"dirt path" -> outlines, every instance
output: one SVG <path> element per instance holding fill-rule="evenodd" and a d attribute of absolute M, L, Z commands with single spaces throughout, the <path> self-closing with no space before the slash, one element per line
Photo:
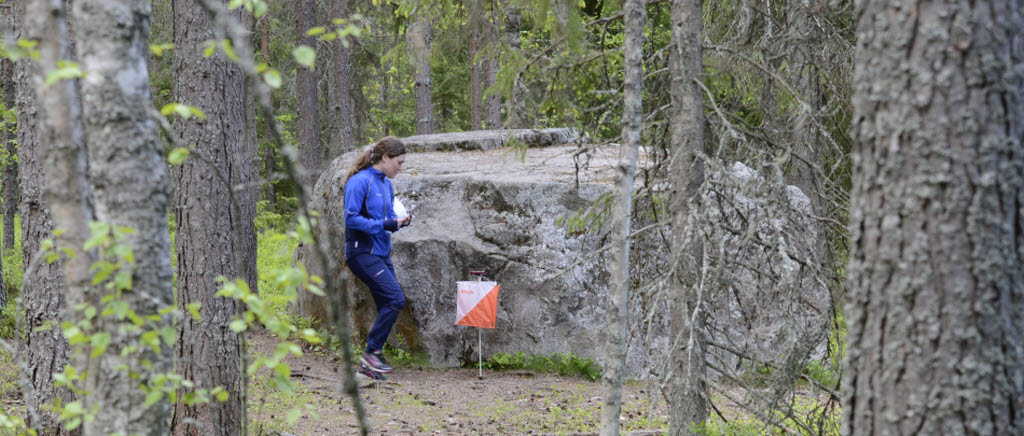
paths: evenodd
<path fill-rule="evenodd" d="M 484 372 L 484 380 L 477 380 L 478 370 L 461 368 L 423 369 L 398 368 L 385 383 L 372 384 L 362 381 L 360 394 L 375 435 L 406 434 L 485 435 L 554 434 L 596 434 L 600 418 L 601 383 L 525 371 Z M 269 388 L 267 374 L 258 374 L 250 383 L 250 420 L 263 424 L 252 427 L 254 434 L 333 435 L 359 434 L 351 401 L 339 393 L 338 362 L 323 355 L 308 353 L 303 356 L 289 358 L 297 388 L 294 397 L 288 397 Z M 623 431 L 638 434 L 651 434 L 667 425 L 662 406 L 650 409 L 652 398 L 645 386 L 629 384 L 624 387 Z M 249 336 L 253 344 L 250 352 L 270 355 L 276 344 L 270 336 L 264 333 Z M 294 404 L 302 404 L 315 413 L 305 412 L 294 426 L 287 425 L 285 417 Z"/>

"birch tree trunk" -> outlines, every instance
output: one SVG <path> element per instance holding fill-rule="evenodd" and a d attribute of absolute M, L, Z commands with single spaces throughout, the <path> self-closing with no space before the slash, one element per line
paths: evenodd
<path fill-rule="evenodd" d="M 320 129 L 318 91 L 316 75 L 314 71 L 303 66 L 297 66 L 296 71 L 296 94 L 298 102 L 298 133 L 300 161 L 303 172 L 303 187 L 307 192 L 311 192 L 320 174 L 322 153 L 322 149 L 320 141 Z M 296 21 L 297 43 L 312 48 L 316 48 L 316 41 L 314 37 L 306 35 L 306 31 L 316 25 L 316 0 L 297 0 Z"/>
<path fill-rule="evenodd" d="M 869 1 L 858 3 L 853 105 L 855 142 L 850 226 L 849 299 L 844 312 L 848 323 L 847 377 L 843 385 L 843 435 L 912 434 L 1007 435 L 1024 433 L 1024 301 L 1024 77 L 1020 67 L 1024 64 L 1024 4 L 1020 1 L 959 1 L 897 4 Z"/>
<path fill-rule="evenodd" d="M 170 246 L 166 220 L 169 185 L 155 124 L 150 117 L 151 101 L 147 66 L 150 2 L 142 0 L 75 1 L 76 32 L 81 39 L 77 47 L 82 70 L 90 72 L 81 82 L 83 112 L 75 113 L 76 103 L 64 100 L 68 108 L 66 126 L 54 125 L 65 138 L 53 152 L 59 165 L 49 165 L 68 176 L 69 181 L 50 180 L 51 201 L 62 206 L 54 209 L 55 221 L 68 223 L 70 238 L 79 246 L 88 235 L 83 228 L 92 219 L 116 226 L 134 229 L 124 242 L 131 247 L 134 258 L 131 289 L 117 297 L 141 318 L 153 320 L 146 328 L 157 329 L 171 326 L 171 319 L 158 313 L 173 305 L 169 250 Z M 138 331 L 129 319 L 106 316 L 91 318 L 76 311 L 71 313 L 71 321 L 90 320 L 97 332 L 109 334 L 111 339 L 106 352 L 95 357 L 80 352 L 74 360 L 80 371 L 86 371 L 84 409 L 97 411 L 96 418 L 83 422 L 84 435 L 133 434 L 166 435 L 170 405 L 165 399 L 146 408 L 138 406 L 145 403 L 146 393 L 142 387 L 163 387 L 154 378 L 172 370 L 171 350 L 157 351 L 139 345 Z M 69 303 L 102 307 L 101 299 L 110 292 L 101 287 L 91 287 L 89 266 L 96 257 L 82 252 L 65 265 Z M 74 97 L 75 82 L 63 81 L 49 87 L 66 89 L 62 94 Z M 85 174 L 86 161 L 82 144 L 96 141 L 88 150 L 90 193 Z M 59 29 L 64 19 L 55 9 L 50 12 L 52 28 Z M 84 142 L 63 130 L 83 132 Z M 83 122 L 85 127 L 81 131 L 75 124 Z M 92 211 L 90 201 L 96 202 Z"/>
<path fill-rule="evenodd" d="M 220 386 L 230 393 L 228 401 L 194 405 L 176 404 L 172 417 L 172 429 L 174 435 L 236 435 L 245 433 L 247 423 L 243 398 L 246 387 L 240 365 L 244 337 L 231 331 L 228 326 L 238 313 L 235 300 L 214 296 L 220 286 L 217 277 L 238 278 L 242 273 L 237 255 L 243 236 L 234 234 L 246 218 L 234 206 L 230 188 L 231 175 L 240 170 L 236 167 L 244 136 L 243 91 L 244 80 L 241 70 L 220 51 L 208 58 L 203 56 L 206 41 L 214 39 L 214 24 L 204 9 L 193 0 L 174 0 L 174 95 L 175 101 L 196 106 L 206 114 L 206 120 L 194 118 L 174 122 L 178 144 L 194 144 L 193 155 L 174 171 L 174 213 L 177 226 L 176 246 L 178 279 L 177 286 L 178 308 L 188 313 L 186 306 L 192 303 L 201 303 L 201 316 L 198 321 L 187 315 L 178 325 L 180 340 L 176 343 L 177 372 L 186 379 L 194 381 L 197 387 L 209 389 Z"/>
<path fill-rule="evenodd" d="M 670 436 L 695 435 L 694 426 L 702 425 L 708 417 L 706 390 L 706 350 L 703 308 L 701 288 L 702 242 L 698 233 L 689 227 L 688 218 L 704 176 L 703 163 L 698 154 L 703 150 L 704 139 L 703 94 L 698 84 L 702 79 L 702 0 L 672 0 L 670 13 L 671 25 L 671 37 L 669 58 L 671 105 L 669 121 L 672 190 L 670 199 L 671 221 L 672 278 L 669 282 L 671 336 L 669 391 Z"/>
<path fill-rule="evenodd" d="M 28 369 L 22 376 L 22 391 L 25 398 L 29 426 L 45 434 L 68 434 L 59 424 L 56 414 L 43 410 L 41 406 L 51 404 L 57 397 L 66 404 L 75 397 L 66 387 L 58 388 L 54 386 L 53 373 L 64 368 L 69 362 L 70 348 L 60 329 L 56 328 L 66 317 L 65 286 L 60 263 L 35 262 L 42 240 L 51 237 L 53 227 L 45 194 L 45 177 L 41 160 L 45 155 L 39 134 L 38 111 L 47 109 L 36 102 L 35 79 L 40 73 L 37 64 L 25 58 L 15 66 L 15 81 L 18 117 L 18 143 L 21 230 L 23 261 L 22 267 L 29 279 L 23 282 L 21 293 L 25 314 L 23 326 L 24 337 L 19 344 L 20 367 Z M 44 35 L 44 17 L 30 17 L 26 15 L 26 1 L 14 2 L 15 22 L 19 39 L 40 40 Z M 47 329 L 39 329 L 45 326 L 52 326 Z"/>
<path fill-rule="evenodd" d="M 332 78 L 330 82 L 330 106 L 332 110 L 332 137 L 329 155 L 332 159 L 357 147 L 354 136 L 354 118 L 353 103 L 351 98 L 352 78 L 349 50 L 343 43 L 342 38 L 338 38 L 331 44 L 334 54 L 329 72 Z M 348 18 L 348 0 L 331 0 L 332 18 Z"/>
<path fill-rule="evenodd" d="M 432 90 L 431 67 L 431 46 L 430 23 L 425 12 L 419 11 L 415 20 L 406 31 L 407 35 L 410 53 L 415 69 L 414 95 L 415 105 L 415 131 L 417 135 L 434 133 L 431 94 Z"/>
<path fill-rule="evenodd" d="M 624 95 L 620 153 L 616 173 L 615 195 L 611 218 L 612 246 L 610 251 L 611 265 L 610 295 L 607 304 L 608 319 L 605 369 L 602 377 L 603 393 L 600 432 L 601 436 L 615 436 L 619 434 L 622 402 L 622 383 L 625 372 L 627 345 L 629 291 L 631 282 L 629 272 L 631 220 L 633 186 L 639 151 L 639 144 L 643 126 L 642 94 L 644 29 L 647 18 L 645 0 L 628 0 L 623 4 L 624 24 Z"/>

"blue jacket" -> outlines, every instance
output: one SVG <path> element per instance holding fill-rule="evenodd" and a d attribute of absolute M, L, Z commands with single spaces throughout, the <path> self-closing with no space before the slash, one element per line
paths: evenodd
<path fill-rule="evenodd" d="M 345 256 L 346 260 L 357 254 L 367 253 L 389 258 L 391 251 L 391 242 L 390 233 L 398 230 L 397 217 L 393 210 L 393 188 L 389 179 L 380 170 L 370 167 L 355 174 L 346 182 L 344 198 L 345 228 Z"/>

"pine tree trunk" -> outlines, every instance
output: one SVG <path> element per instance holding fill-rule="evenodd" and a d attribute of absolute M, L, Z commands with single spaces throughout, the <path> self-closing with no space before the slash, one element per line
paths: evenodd
<path fill-rule="evenodd" d="M 174 100 L 195 106 L 206 114 L 206 120 L 194 118 L 175 121 L 175 131 L 178 144 L 195 144 L 194 154 L 174 171 L 174 213 L 177 230 L 175 242 L 177 255 L 177 296 L 179 309 L 188 314 L 186 306 L 192 303 L 201 303 L 201 316 L 198 321 L 187 315 L 178 324 L 180 340 L 176 343 L 177 372 L 201 388 L 210 389 L 221 386 L 232 395 L 227 401 L 193 405 L 177 403 L 172 418 L 172 430 L 175 435 L 243 435 L 247 424 L 243 395 L 246 388 L 240 365 L 244 338 L 227 327 L 238 313 L 237 303 L 231 299 L 214 296 L 220 287 L 217 277 L 237 278 L 243 274 L 238 255 L 242 238 L 235 234 L 245 218 L 233 207 L 229 184 L 236 168 L 244 136 L 243 90 L 244 82 L 242 71 L 220 51 L 208 58 L 203 56 L 206 41 L 215 38 L 213 24 L 204 9 L 193 0 L 174 0 Z"/>
<path fill-rule="evenodd" d="M 488 56 L 483 66 L 484 112 L 485 126 L 487 130 L 501 129 L 501 93 L 493 92 L 487 93 L 486 89 L 490 88 L 495 84 L 500 65 L 495 55 Z M 483 21 L 484 37 L 488 45 L 493 48 L 500 44 L 499 39 L 499 21 L 498 12 L 495 4 L 496 0 L 489 1 L 490 11 L 487 19 Z"/>
<path fill-rule="evenodd" d="M 15 198 L 12 196 L 8 197 L 8 192 L 13 192 L 16 186 L 16 170 L 12 171 L 11 167 L 16 165 L 16 159 L 12 156 L 16 151 L 13 146 L 14 142 L 13 133 L 15 131 L 12 125 L 2 121 L 0 131 L 0 145 L 8 154 L 3 164 L 4 168 L 3 181 L 3 243 L 0 247 L 0 254 L 14 247 L 14 220 L 12 211 L 10 222 L 6 221 L 8 209 L 13 211 Z M 14 63 L 4 57 L 0 62 L 0 86 L 2 86 L 2 97 L 4 110 L 15 108 L 15 102 Z M 6 307 L 8 299 L 6 285 L 3 279 L 4 272 L 0 267 L 0 308 Z M 13 10 L 9 7 L 4 9 L 3 20 L 4 25 L 13 27 Z M 8 177 L 11 173 L 15 177 Z"/>
<path fill-rule="evenodd" d="M 243 75 L 242 99 L 244 111 L 244 138 L 243 147 L 237 155 L 235 170 L 231 172 L 232 178 L 232 185 L 236 187 L 235 194 L 238 199 L 239 216 L 240 218 L 239 227 L 233 230 L 240 232 L 241 253 L 248 255 L 247 259 L 242 260 L 240 266 L 240 275 L 248 284 L 253 293 L 258 293 L 257 250 L 257 241 L 254 221 L 257 214 L 257 202 L 260 196 L 259 185 L 259 164 L 258 139 L 256 131 L 256 100 L 252 92 L 252 86 L 248 76 Z M 245 27 L 249 34 L 253 34 L 255 23 L 251 14 L 244 13 Z"/>
<path fill-rule="evenodd" d="M 415 134 L 434 134 L 434 118 L 432 112 L 431 94 L 432 90 L 431 67 L 431 47 L 430 23 L 425 14 L 421 11 L 414 21 L 407 30 L 407 36 L 409 44 L 410 56 L 415 67 L 414 91 L 415 109 Z"/>
<path fill-rule="evenodd" d="M 17 192 L 18 188 L 17 159 L 15 158 L 17 151 L 14 125 L 7 125 L 0 134 L 0 140 L 8 157 L 4 165 L 3 176 L 3 236 L 0 245 L 0 252 L 6 252 L 15 248 L 15 232 L 14 223 L 17 210 Z M 0 81 L 3 85 L 3 101 L 6 109 L 16 109 L 16 87 L 14 79 L 15 64 L 5 57 L 0 62 Z M 13 6 L 6 9 L 5 23 L 12 28 L 14 28 Z"/>
<path fill-rule="evenodd" d="M 1024 77 L 1019 66 L 1024 65 L 1024 5 L 1019 1 L 962 1 L 922 2 L 901 6 L 875 1 L 858 2 L 853 108 L 855 146 L 850 221 L 849 299 L 844 312 L 848 325 L 848 350 L 843 391 L 843 435 L 923 435 L 927 434 L 998 435 L 1024 434 L 1024 307 Z"/>
<path fill-rule="evenodd" d="M 264 169 L 264 175 L 266 182 L 264 185 L 264 198 L 271 206 L 276 202 L 276 195 L 274 187 L 275 182 L 273 178 L 277 171 L 276 155 L 274 145 L 268 144 L 265 149 L 263 157 Z M 261 25 L 261 52 L 264 62 L 269 58 L 269 38 L 270 40 L 269 24 L 270 18 L 268 9 L 267 15 L 263 17 Z M 276 120 L 270 119 L 263 119 L 264 134 L 264 138 L 272 138 L 272 123 L 276 123 Z"/>
<path fill-rule="evenodd" d="M 672 0 L 671 5 L 671 36 L 669 60 L 671 103 L 669 134 L 671 162 L 670 172 L 673 183 L 670 202 L 672 232 L 671 241 L 673 274 L 669 284 L 669 293 L 672 304 L 670 317 L 671 327 L 671 357 L 668 400 L 670 425 L 670 435 L 676 436 L 697 434 L 693 431 L 693 425 L 702 425 L 708 417 L 706 390 L 706 350 L 704 320 L 700 288 L 703 244 L 697 231 L 688 227 L 688 217 L 703 179 L 703 163 L 697 155 L 704 149 L 703 93 L 698 84 L 703 77 L 701 0 Z"/>
<path fill-rule="evenodd" d="M 320 174 L 322 151 L 319 135 L 320 131 L 318 89 L 315 71 L 299 65 L 296 69 L 296 94 L 298 102 L 298 132 L 300 163 L 303 168 L 303 188 L 307 192 L 311 192 Z M 314 37 L 306 35 L 307 30 L 316 26 L 316 0 L 297 0 L 296 21 L 297 43 L 312 48 L 316 48 L 316 42 Z"/>
<path fill-rule="evenodd" d="M 19 355 L 26 373 L 22 375 L 22 391 L 25 397 L 29 426 L 45 434 L 66 434 L 64 428 L 59 425 L 55 414 L 42 410 L 42 406 L 50 404 L 58 397 L 66 404 L 75 397 L 66 387 L 58 388 L 54 386 L 53 373 L 62 369 L 69 363 L 70 348 L 60 328 L 39 329 L 47 325 L 59 325 L 66 317 L 65 288 L 60 262 L 50 264 L 37 258 L 42 239 L 51 238 L 53 227 L 45 194 L 45 177 L 41 160 L 45 155 L 38 131 L 38 110 L 46 110 L 37 103 L 35 92 L 35 77 L 41 74 L 36 63 L 26 60 L 16 63 L 15 80 L 18 117 L 18 140 L 19 184 L 21 188 L 21 200 L 20 207 L 24 280 L 21 293 L 26 318 L 22 326 L 24 337 L 19 344 Z M 19 39 L 40 40 L 44 35 L 41 21 L 44 17 L 26 17 L 26 2 L 20 1 L 14 3 L 16 27 Z"/>
<path fill-rule="evenodd" d="M 611 235 L 613 247 L 610 251 L 611 274 L 610 293 L 607 303 L 608 322 L 607 327 L 606 361 L 603 376 L 603 395 L 600 432 L 602 436 L 615 436 L 619 434 L 622 403 L 622 383 L 625 371 L 627 344 L 629 290 L 631 282 L 629 274 L 631 220 L 633 186 L 639 152 L 639 145 L 643 124 L 642 102 L 644 29 L 647 18 L 645 0 L 628 0 L 623 4 L 624 24 L 624 88 L 623 111 L 620 153 L 616 173 L 615 195 L 611 218 Z"/>
<path fill-rule="evenodd" d="M 332 135 L 330 155 L 332 159 L 356 148 L 354 136 L 354 118 L 353 103 L 351 98 L 352 78 L 349 51 L 340 38 L 331 43 L 334 54 L 329 72 L 332 77 L 330 81 L 330 105 L 332 112 Z M 331 0 L 331 18 L 348 18 L 348 0 Z"/>
<path fill-rule="evenodd" d="M 510 93 L 510 97 L 506 100 L 506 119 L 504 127 L 511 129 L 528 128 L 529 124 L 525 116 L 526 112 L 526 104 L 525 87 L 522 82 L 521 78 L 517 76 Z M 507 5 L 505 29 L 505 44 L 513 50 L 521 50 L 521 13 L 518 9 L 511 5 Z"/>
<path fill-rule="evenodd" d="M 482 10 L 481 0 L 469 0 L 470 14 L 469 24 L 470 30 L 469 53 L 470 63 L 470 84 L 471 130 L 482 130 L 483 120 L 482 79 L 481 75 L 482 69 L 482 63 L 477 61 L 477 57 L 480 51 L 482 43 L 481 38 Z"/>

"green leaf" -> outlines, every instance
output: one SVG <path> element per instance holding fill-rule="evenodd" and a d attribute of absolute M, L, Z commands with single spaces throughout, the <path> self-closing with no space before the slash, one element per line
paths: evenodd
<path fill-rule="evenodd" d="M 175 114 L 184 119 L 188 119 L 195 116 L 201 119 L 205 119 L 205 114 L 199 109 L 193 106 L 186 105 L 179 103 L 172 103 L 165 104 L 161 109 L 161 115 L 167 116 Z"/>
<path fill-rule="evenodd" d="M 245 322 L 242 320 L 238 320 L 236 319 L 230 323 L 229 328 L 233 331 L 237 333 L 246 330 L 247 326 Z"/>
<path fill-rule="evenodd" d="M 316 27 L 310 28 L 310 29 L 306 31 L 306 35 L 309 36 L 314 36 L 322 34 L 326 32 L 326 29 L 322 26 L 318 26 Z"/>
<path fill-rule="evenodd" d="M 146 395 L 145 404 L 146 409 L 162 399 L 164 392 L 159 389 L 153 389 Z"/>
<path fill-rule="evenodd" d="M 294 424 L 301 418 L 302 412 L 300 408 L 296 407 L 289 411 L 288 416 L 287 414 L 286 420 L 290 426 Z"/>
<path fill-rule="evenodd" d="M 279 72 L 272 69 L 268 69 L 263 75 L 264 79 L 268 86 L 274 89 L 278 89 L 282 84 L 282 78 Z"/>
<path fill-rule="evenodd" d="M 67 404 L 64 408 L 64 412 L 71 415 L 80 415 L 84 414 L 84 409 L 80 401 L 74 401 Z"/>
<path fill-rule="evenodd" d="M 115 275 L 113 283 L 116 289 L 121 291 L 128 290 L 132 289 L 132 272 L 128 270 L 121 270 Z"/>
<path fill-rule="evenodd" d="M 50 71 L 46 76 L 44 82 L 45 86 L 49 86 L 58 81 L 63 80 L 79 78 L 84 77 L 84 74 L 75 62 L 65 61 L 58 61 L 56 69 Z"/>
<path fill-rule="evenodd" d="M 210 57 L 216 52 L 217 44 L 216 42 L 211 40 L 212 41 L 206 41 L 205 46 L 206 44 L 206 47 L 203 54 L 205 58 L 209 58 Z"/>
<path fill-rule="evenodd" d="M 174 43 L 165 43 L 163 44 L 150 44 L 150 50 L 155 56 L 159 57 L 163 55 L 164 51 L 174 49 Z"/>
<path fill-rule="evenodd" d="M 106 241 L 110 234 L 110 224 L 102 222 L 93 221 L 89 223 L 90 235 L 91 235 L 84 244 L 84 248 L 87 250 L 97 247 Z"/>
<path fill-rule="evenodd" d="M 223 387 L 218 386 L 211 391 L 211 394 L 215 397 L 217 401 L 221 402 L 225 402 L 229 399 L 230 395 Z"/>
<path fill-rule="evenodd" d="M 171 326 L 166 326 L 162 328 L 161 327 L 160 332 L 161 336 L 164 342 L 164 344 L 169 345 L 173 344 L 177 338 L 177 332 L 175 328 Z"/>
<path fill-rule="evenodd" d="M 93 349 L 90 355 L 91 358 L 95 358 L 103 354 L 111 340 L 110 334 L 106 332 L 100 332 L 102 333 L 97 333 L 91 336 L 91 345 Z"/>
<path fill-rule="evenodd" d="M 134 260 L 133 251 L 130 245 L 124 244 L 118 244 L 113 249 L 114 253 L 122 259 L 129 264 L 133 264 Z"/>
<path fill-rule="evenodd" d="M 187 158 L 189 154 L 189 150 L 183 147 L 179 147 L 174 149 L 169 153 L 168 158 L 168 163 L 172 165 L 178 165 L 182 163 Z"/>
<path fill-rule="evenodd" d="M 295 48 L 292 53 L 296 61 L 300 64 L 312 70 L 314 69 L 315 65 L 316 54 L 313 48 L 304 45 Z"/>
<path fill-rule="evenodd" d="M 224 51 L 228 58 L 234 62 L 238 62 L 239 58 L 237 54 L 234 50 L 230 40 L 224 39 L 221 45 Z"/>
<path fill-rule="evenodd" d="M 200 313 L 199 309 L 201 308 L 201 302 L 194 302 L 186 305 L 187 309 L 196 322 L 200 320 Z"/>

